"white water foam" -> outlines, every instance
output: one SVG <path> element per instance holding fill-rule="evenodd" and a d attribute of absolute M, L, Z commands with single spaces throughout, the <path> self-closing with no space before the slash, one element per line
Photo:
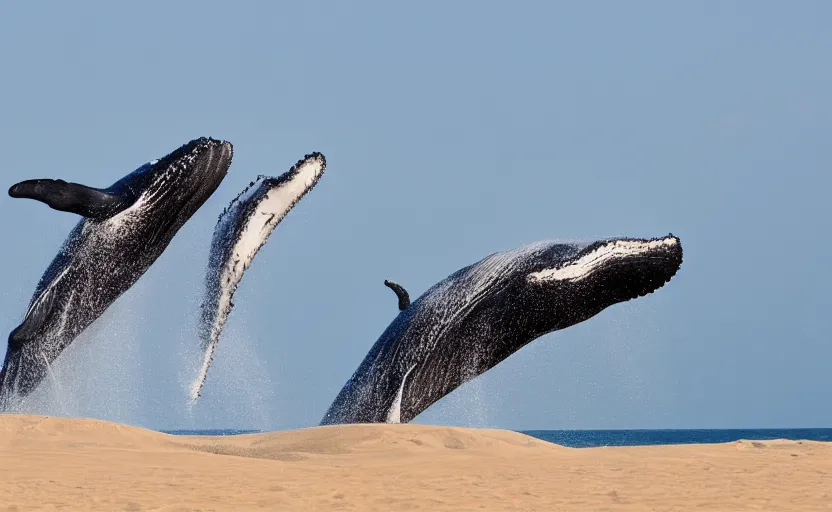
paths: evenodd
<path fill-rule="evenodd" d="M 9 412 L 76 417 L 88 417 L 156 428 L 197 428 L 216 427 L 267 430 L 275 425 L 273 415 L 276 387 L 253 336 L 235 322 L 227 331 L 228 343 L 222 344 L 203 399 L 193 409 L 189 409 L 188 384 L 196 369 L 193 364 L 198 358 L 196 325 L 188 314 L 196 309 L 202 294 L 201 268 L 185 276 L 164 264 L 164 257 L 144 276 L 53 361 L 45 380 L 21 403 L 12 403 Z M 176 295 L 174 310 L 167 310 L 152 298 L 172 294 Z"/>
<path fill-rule="evenodd" d="M 136 424 L 141 422 L 144 411 L 145 392 L 139 346 L 138 326 L 143 319 L 145 288 L 140 281 L 127 293 L 121 297 L 89 328 L 83 333 L 49 366 L 48 375 L 30 395 L 13 407 L 15 412 L 61 416 L 92 417 L 116 422 Z"/>
<path fill-rule="evenodd" d="M 190 383 L 188 378 L 197 370 L 195 363 L 198 359 L 198 347 L 193 345 L 194 336 L 190 337 L 192 349 L 182 351 L 179 356 L 191 363 L 181 366 L 185 371 L 179 384 L 186 400 L 184 409 L 192 425 L 220 425 L 224 428 L 233 428 L 267 430 L 276 424 L 270 406 L 276 402 L 276 384 L 265 362 L 259 355 L 258 343 L 242 324 L 235 322 L 226 327 L 224 336 L 227 340 L 216 347 L 217 355 L 212 366 L 210 377 L 206 383 L 200 400 L 195 403 L 190 400 Z"/>
<path fill-rule="evenodd" d="M 586 322 L 545 336 L 529 344 L 488 373 L 497 385 L 494 391 L 506 406 L 497 411 L 499 424 L 503 427 L 526 429 L 546 429 L 629 428 L 635 426 L 632 420 L 652 416 L 672 405 L 672 391 L 645 381 L 645 375 L 656 375 L 664 363 L 663 348 L 667 342 L 659 335 L 650 304 L 633 302 L 613 306 Z M 519 416 L 516 411 L 527 411 Z M 529 403 L 537 405 L 530 409 Z"/>
<path fill-rule="evenodd" d="M 474 428 L 497 428 L 499 423 L 498 413 L 502 407 L 502 403 L 497 380 L 491 372 L 487 372 L 460 386 L 436 403 L 415 419 L 412 423 L 421 424 L 459 426 Z"/>

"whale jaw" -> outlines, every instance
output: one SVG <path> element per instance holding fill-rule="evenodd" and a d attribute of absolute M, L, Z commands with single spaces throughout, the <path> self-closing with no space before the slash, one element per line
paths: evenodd
<path fill-rule="evenodd" d="M 529 273 L 527 279 L 529 285 L 543 287 L 556 286 L 562 288 L 593 293 L 606 298 L 609 303 L 619 302 L 636 298 L 652 293 L 661 287 L 673 277 L 681 266 L 683 254 L 681 243 L 678 237 L 671 234 L 665 237 L 650 239 L 617 238 L 592 243 L 578 252 L 574 256 L 551 267 Z"/>

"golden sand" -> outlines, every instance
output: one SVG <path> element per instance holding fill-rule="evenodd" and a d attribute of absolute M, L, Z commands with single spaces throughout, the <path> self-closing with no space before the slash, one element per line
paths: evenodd
<path fill-rule="evenodd" d="M 556 511 L 710 510 L 717 511 L 762 510 L 800 511 L 817 510 L 832 511 L 832 444 L 795 441 L 740 442 L 727 444 L 576 449 L 561 447 L 508 431 L 408 425 L 369 425 L 326 427 L 234 437 L 182 437 L 96 420 L 0 414 L 0 510 L 146 511 L 215 510 L 297 510 Z"/>

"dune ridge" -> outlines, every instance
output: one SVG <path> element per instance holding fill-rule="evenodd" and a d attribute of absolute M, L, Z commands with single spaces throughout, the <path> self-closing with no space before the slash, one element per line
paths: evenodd
<path fill-rule="evenodd" d="M 414 425 L 360 425 L 334 426 L 229 437 L 176 436 L 100 420 L 19 415 L 0 415 L 0 510 L 162 510 L 166 511 L 223 510 L 617 510 L 832 510 L 832 444 L 807 441 L 744 441 L 719 445 L 688 445 L 575 449 L 562 447 L 509 431 Z"/>

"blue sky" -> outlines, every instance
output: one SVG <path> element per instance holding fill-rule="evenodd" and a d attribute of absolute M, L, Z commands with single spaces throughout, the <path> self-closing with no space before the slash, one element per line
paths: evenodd
<path fill-rule="evenodd" d="M 54 177 L 102 187 L 199 135 L 227 139 L 236 147 L 231 173 L 217 192 L 189 222 L 150 271 L 59 359 L 32 410 L 116 420 L 156 428 L 293 428 L 314 425 L 397 311 L 395 297 L 382 283 L 387 278 L 403 283 L 414 298 L 446 275 L 489 254 L 538 240 L 679 234 L 686 260 L 673 282 L 651 296 L 613 307 L 582 325 L 543 337 L 428 410 L 417 422 L 512 428 L 658 428 L 832 426 L 827 392 L 832 386 L 832 333 L 829 326 L 830 182 L 832 110 L 832 40 L 828 28 L 832 3 L 810 2 L 272 2 L 8 3 L 0 20 L 0 128 L 5 186 L 27 178 Z M 190 412 L 184 406 L 196 348 L 196 319 L 211 232 L 222 208 L 257 174 L 278 175 L 311 150 L 327 156 L 328 173 L 277 229 L 243 280 L 201 402 Z M 8 334 L 21 320 L 35 285 L 78 217 L 1 195 L 4 246 L 0 258 L 0 330 Z"/>

